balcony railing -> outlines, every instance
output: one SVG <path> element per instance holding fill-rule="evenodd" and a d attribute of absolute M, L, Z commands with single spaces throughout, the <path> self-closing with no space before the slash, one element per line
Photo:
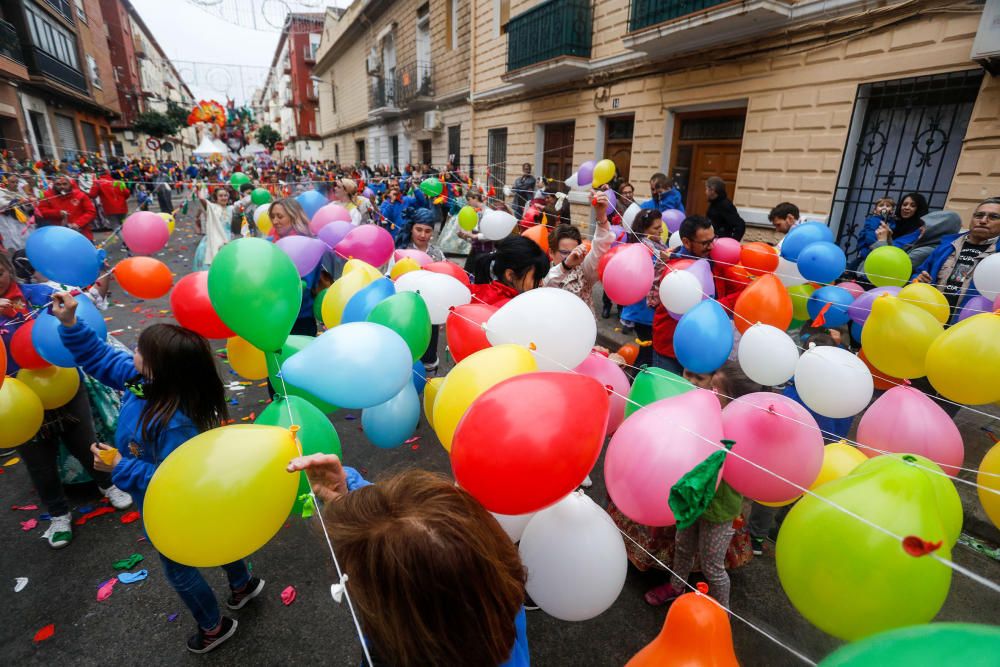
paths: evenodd
<path fill-rule="evenodd" d="M 397 101 L 397 94 L 395 76 L 384 76 L 378 75 L 370 77 L 369 90 L 369 109 L 373 111 L 380 109 L 394 109 L 398 108 Z"/>
<path fill-rule="evenodd" d="M 82 72 L 56 59 L 37 47 L 32 47 L 35 65 L 35 70 L 64 84 L 84 92 L 88 92 L 85 78 Z"/>
<path fill-rule="evenodd" d="M 432 98 L 434 94 L 433 83 L 433 67 L 431 63 L 417 62 L 398 68 L 396 75 L 396 88 L 399 105 L 405 107 L 410 107 L 421 98 Z"/>
<path fill-rule="evenodd" d="M 726 3 L 732 0 L 631 0 L 629 31 L 634 32 L 657 24 L 666 22 Z"/>
<path fill-rule="evenodd" d="M 590 0 L 548 0 L 513 18 L 507 24 L 508 44 L 507 71 L 509 72 L 560 57 L 590 58 L 592 31 L 592 10 Z"/>
<path fill-rule="evenodd" d="M 47 4 L 52 7 L 66 18 L 68 21 L 73 22 L 73 13 L 70 1 L 68 0 L 46 0 Z"/>
<path fill-rule="evenodd" d="M 17 62 L 24 64 L 24 58 L 17 32 L 14 26 L 6 21 L 0 20 L 0 56 L 4 56 Z"/>

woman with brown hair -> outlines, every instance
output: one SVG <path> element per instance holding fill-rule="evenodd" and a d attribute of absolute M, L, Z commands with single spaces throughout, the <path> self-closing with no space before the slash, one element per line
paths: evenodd
<path fill-rule="evenodd" d="M 524 608 L 526 574 L 513 543 L 494 518 L 472 496 L 441 475 L 413 469 L 368 486 L 353 469 L 343 467 L 336 456 L 319 454 L 293 459 L 288 472 L 306 471 L 317 497 L 326 504 L 324 518 L 343 570 L 350 576 L 345 586 L 359 615 L 375 664 L 405 667 L 421 665 L 520 666 L 529 664 Z"/>

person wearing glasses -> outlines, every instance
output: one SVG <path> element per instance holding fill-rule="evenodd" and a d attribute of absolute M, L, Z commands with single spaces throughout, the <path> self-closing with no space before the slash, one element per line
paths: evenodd
<path fill-rule="evenodd" d="M 558 225 L 550 235 L 549 245 L 552 250 L 553 265 L 542 282 L 543 286 L 560 288 L 575 294 L 591 308 L 593 287 L 599 279 L 597 271 L 601 257 L 610 249 L 613 238 L 608 218 L 608 198 L 603 192 L 596 192 L 592 195 L 597 224 L 594 238 L 589 251 L 578 228 L 567 224 Z"/>

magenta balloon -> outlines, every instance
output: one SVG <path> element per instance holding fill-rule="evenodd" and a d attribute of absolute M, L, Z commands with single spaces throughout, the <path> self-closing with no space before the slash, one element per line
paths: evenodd
<path fill-rule="evenodd" d="M 662 218 L 663 222 L 671 233 L 679 231 L 680 226 L 685 218 L 685 214 L 678 210 L 672 209 L 668 209 L 662 213 Z"/>
<path fill-rule="evenodd" d="M 319 208 L 310 221 L 309 227 L 313 234 L 318 234 L 321 229 L 330 223 L 336 221 L 342 221 L 350 223 L 352 220 L 350 213 L 345 207 L 337 203 L 329 203 Z"/>
<path fill-rule="evenodd" d="M 864 287 L 852 281 L 837 283 L 836 286 L 847 291 L 856 299 L 865 292 Z"/>
<path fill-rule="evenodd" d="M 123 240 L 133 253 L 143 255 L 151 255 L 161 250 L 166 244 L 169 238 L 169 231 L 166 221 L 157 214 L 147 211 L 137 211 L 126 218 L 121 231 Z"/>
<path fill-rule="evenodd" d="M 392 237 L 388 231 L 374 224 L 366 224 L 354 228 L 338 243 L 335 249 L 338 255 L 347 259 L 360 259 L 375 267 L 379 267 L 386 263 L 392 256 L 394 245 Z"/>
<path fill-rule="evenodd" d="M 740 262 L 741 248 L 740 242 L 732 238 L 721 237 L 716 238 L 712 246 L 711 255 L 711 259 L 726 267 L 735 265 Z"/>
<path fill-rule="evenodd" d="M 609 495 L 619 510 L 634 521 L 647 526 L 669 526 L 676 522 L 668 503 L 670 488 L 683 476 L 721 447 L 719 443 L 723 436 L 721 406 L 714 392 L 698 389 L 676 396 L 656 401 L 630 415 L 621 425 L 610 441 L 605 460 L 605 479 Z"/>
<path fill-rule="evenodd" d="M 655 273 L 650 251 L 641 243 L 634 243 L 626 246 L 611 257 L 604 271 L 603 280 L 605 292 L 612 301 L 621 305 L 633 304 L 645 296 L 651 288 Z"/>
<path fill-rule="evenodd" d="M 948 475 L 956 475 L 964 459 L 964 444 L 960 433 L 954 422 L 940 406 L 921 391 L 912 387 L 897 386 L 888 390 L 866 410 L 859 423 L 857 433 L 857 441 L 881 451 L 896 453 L 911 453 L 926 457 L 941 466 Z M 860 447 L 861 451 L 870 457 L 877 456 L 880 452 Z"/>
<path fill-rule="evenodd" d="M 959 322 L 969 317 L 986 312 L 992 312 L 994 309 L 994 305 L 988 298 L 981 295 L 976 295 L 968 300 L 961 310 L 958 317 Z M 1000 297 L 997 302 L 1000 303 Z"/>
<path fill-rule="evenodd" d="M 595 165 L 595 161 L 589 160 L 582 163 L 579 168 L 577 173 L 578 175 L 577 181 L 581 188 L 589 189 L 593 181 L 593 170 Z"/>
<path fill-rule="evenodd" d="M 313 271 L 321 260 L 324 254 L 329 250 L 325 243 L 318 239 L 305 236 L 295 235 L 281 238 L 275 244 L 291 258 L 297 269 L 300 277 L 304 277 Z"/>
<path fill-rule="evenodd" d="M 630 390 L 630 383 L 626 375 L 621 368 L 607 357 L 597 352 L 592 352 L 581 364 L 576 367 L 575 372 L 595 378 L 606 388 L 610 388 L 609 397 L 609 408 L 607 432 L 609 435 L 614 433 L 624 420 L 626 399 Z"/>
<path fill-rule="evenodd" d="M 425 252 L 415 249 L 398 249 L 394 251 L 394 259 L 397 262 L 404 258 L 412 258 L 421 267 L 433 262 L 433 259 Z"/>
<path fill-rule="evenodd" d="M 807 488 L 815 481 L 821 469 L 824 455 L 824 441 L 814 417 L 802 405 L 782 395 L 768 392 L 760 392 L 745 395 L 729 403 L 721 413 L 725 438 L 736 441 L 731 454 L 727 456 L 723 469 L 723 479 L 738 492 L 752 499 L 767 502 L 781 502 L 795 498 L 803 493 L 795 485 Z M 775 474 L 785 478 L 788 482 L 780 480 Z"/>
<path fill-rule="evenodd" d="M 321 227 L 317 234 L 318 238 L 324 242 L 329 248 L 333 249 L 354 228 L 350 221 L 334 220 Z"/>
<path fill-rule="evenodd" d="M 703 293 L 709 297 L 714 297 L 716 293 L 713 274 L 709 260 L 700 258 L 684 269 L 696 276 L 701 284 Z"/>
<path fill-rule="evenodd" d="M 898 294 L 901 288 L 896 286 L 885 286 L 875 288 L 862 293 L 857 297 L 848 308 L 848 316 L 857 324 L 863 326 L 871 312 L 872 303 L 877 296 L 886 293 L 894 295 Z"/>

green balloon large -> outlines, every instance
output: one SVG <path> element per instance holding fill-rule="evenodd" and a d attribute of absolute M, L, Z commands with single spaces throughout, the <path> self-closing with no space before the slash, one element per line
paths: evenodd
<path fill-rule="evenodd" d="M 290 335 L 277 353 L 265 353 L 265 359 L 271 385 L 278 394 L 301 397 L 316 407 L 324 414 L 329 414 L 337 411 L 338 407 L 325 401 L 302 389 L 289 385 L 284 384 L 278 375 L 281 365 L 292 355 L 302 350 L 316 339 L 312 337 L 303 335 Z"/>
<path fill-rule="evenodd" d="M 285 341 L 301 309 L 302 295 L 301 279 L 293 262 L 279 247 L 263 239 L 243 238 L 223 245 L 209 268 L 208 285 L 210 301 L 223 322 L 238 335 L 265 352 L 278 350 Z"/>
<path fill-rule="evenodd" d="M 877 634 L 864 640 L 843 646 L 819 663 L 819 667 L 887 667 L 895 665 L 960 665 L 964 667 L 994 667 L 1000 654 L 1000 627 L 967 623 L 935 623 L 902 628 Z"/>
<path fill-rule="evenodd" d="M 626 404 L 625 411 L 626 418 L 640 408 L 656 401 L 682 394 L 695 388 L 688 380 L 673 373 L 656 367 L 645 366 L 636 376 L 629 393 L 629 400 Z"/>
<path fill-rule="evenodd" d="M 902 538 L 913 537 L 940 546 L 933 554 L 950 561 L 955 532 L 955 503 L 959 501 L 954 487 L 948 490 L 920 459 L 908 455 L 876 457 L 858 466 L 850 475 L 824 484 L 797 502 L 781 525 L 776 548 L 776 566 L 781 584 L 792 603 L 807 620 L 831 635 L 851 641 L 894 628 L 930 622 L 939 611 L 948 594 L 952 569 L 928 556 L 910 555 L 899 540 L 844 512 L 841 507 Z"/>
<path fill-rule="evenodd" d="M 398 333 L 407 344 L 415 361 L 423 355 L 429 344 L 431 336 L 431 323 L 428 309 L 423 298 L 417 292 L 400 292 L 387 298 L 375 306 L 368 316 L 367 321 L 383 325 Z"/>

